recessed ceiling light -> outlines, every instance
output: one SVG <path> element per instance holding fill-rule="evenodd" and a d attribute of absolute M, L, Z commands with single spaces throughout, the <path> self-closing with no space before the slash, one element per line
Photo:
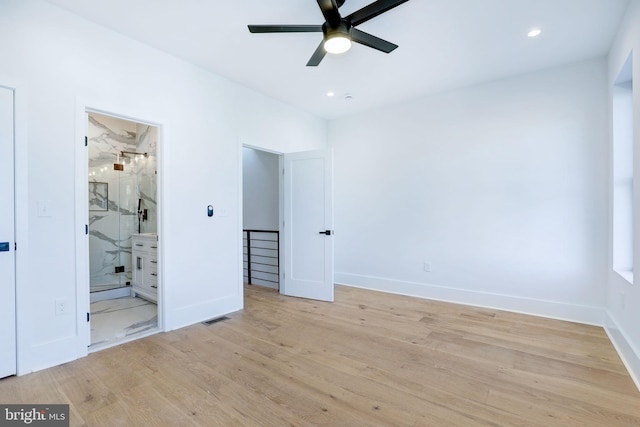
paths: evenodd
<path fill-rule="evenodd" d="M 527 35 L 528 35 L 529 38 L 534 38 L 540 35 L 542 31 L 538 28 L 534 28 L 529 31 Z"/>
<path fill-rule="evenodd" d="M 335 95 L 336 94 L 332 91 L 328 91 L 326 94 L 327 97 L 334 97 Z"/>

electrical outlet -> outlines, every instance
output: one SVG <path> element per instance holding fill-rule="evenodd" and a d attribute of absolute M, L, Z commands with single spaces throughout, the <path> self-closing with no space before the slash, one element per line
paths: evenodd
<path fill-rule="evenodd" d="M 57 316 L 62 315 L 66 315 L 68 312 L 69 307 L 68 306 L 68 299 L 66 298 L 57 298 L 59 299 L 55 299 L 55 315 Z"/>
<path fill-rule="evenodd" d="M 423 265 L 423 270 L 426 272 L 431 272 L 431 263 L 427 262 L 424 262 Z"/>

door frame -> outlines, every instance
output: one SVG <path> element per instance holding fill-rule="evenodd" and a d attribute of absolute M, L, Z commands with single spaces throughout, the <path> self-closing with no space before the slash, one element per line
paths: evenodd
<path fill-rule="evenodd" d="M 287 295 L 285 276 L 286 266 L 286 249 L 287 241 L 284 224 L 285 212 L 284 198 L 285 186 L 284 172 L 285 166 L 285 155 L 297 153 L 299 151 L 287 153 L 244 142 L 240 139 L 238 147 L 239 178 L 238 217 L 239 224 L 238 239 L 239 244 L 238 253 L 238 259 L 239 283 L 240 293 L 244 302 L 243 269 L 243 247 L 242 243 L 243 237 L 243 200 L 244 196 L 243 183 L 243 173 L 244 169 L 243 152 L 244 147 L 273 154 L 278 155 L 278 225 L 279 235 L 281 239 L 279 247 L 279 288 L 278 292 L 282 295 Z M 304 150 L 304 152 L 326 149 L 326 148 Z"/>
<path fill-rule="evenodd" d="M 14 217 L 15 241 L 18 248 L 15 252 L 15 304 L 16 350 L 16 372 L 18 376 L 29 372 L 27 357 L 29 353 L 30 342 L 28 340 L 29 334 L 26 327 L 29 323 L 28 317 L 30 302 L 28 285 L 29 281 L 28 251 L 29 245 L 28 238 L 29 220 L 28 178 L 27 100 L 28 96 L 26 84 L 16 79 L 0 76 L 0 86 L 13 91 L 14 95 L 14 160 Z"/>
<path fill-rule="evenodd" d="M 89 355 L 89 346 L 91 342 L 90 322 L 86 322 L 86 313 L 90 313 L 90 280 L 89 257 L 89 240 L 84 227 L 89 224 L 88 199 L 88 151 L 85 145 L 85 138 L 88 128 L 88 113 L 92 112 L 110 116 L 137 123 L 151 125 L 158 128 L 157 154 L 158 161 L 157 193 L 158 197 L 157 204 L 157 226 L 159 238 L 158 244 L 159 278 L 159 286 L 157 306 L 158 325 L 156 330 L 148 334 L 137 336 L 135 339 L 165 331 L 165 298 L 166 292 L 165 287 L 164 234 L 164 199 L 163 194 L 164 182 L 164 142 L 166 131 L 163 121 L 144 118 L 149 113 L 136 111 L 130 108 L 103 101 L 82 99 L 78 97 L 76 101 L 75 156 L 75 220 L 76 230 L 75 234 L 76 260 L 76 308 L 77 318 L 78 344 L 77 353 L 79 358 Z"/>

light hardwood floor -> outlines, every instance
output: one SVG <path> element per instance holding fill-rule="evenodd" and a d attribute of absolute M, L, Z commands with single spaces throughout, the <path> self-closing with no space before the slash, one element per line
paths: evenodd
<path fill-rule="evenodd" d="M 279 296 L 278 292 L 254 286 L 246 288 L 246 309 L 230 315 L 228 320 L 208 326 L 200 324 L 101 351 L 77 361 L 21 377 L 0 380 L 0 403 L 71 403 L 71 425 L 108 426 L 220 426 L 243 425 L 272 426 L 292 425 L 363 426 L 640 426 L 640 394 L 601 328 L 487 309 L 475 308 L 337 286 L 335 304 Z"/>

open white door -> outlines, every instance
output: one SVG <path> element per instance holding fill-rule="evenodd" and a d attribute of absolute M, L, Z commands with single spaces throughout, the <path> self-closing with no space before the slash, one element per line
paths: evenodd
<path fill-rule="evenodd" d="M 328 301 L 334 300 L 333 226 L 333 205 L 332 150 L 319 150 L 284 155 L 284 183 L 283 188 L 284 210 L 284 275 L 281 293 L 286 295 Z"/>
<path fill-rule="evenodd" d="M 14 183 L 14 94 L 12 90 L 0 87 L 0 343 L 0 378 L 16 374 L 16 356 L 15 266 Z"/>

